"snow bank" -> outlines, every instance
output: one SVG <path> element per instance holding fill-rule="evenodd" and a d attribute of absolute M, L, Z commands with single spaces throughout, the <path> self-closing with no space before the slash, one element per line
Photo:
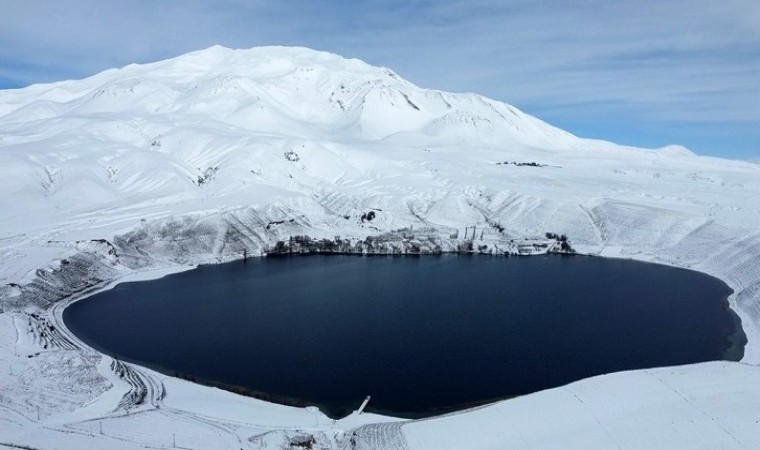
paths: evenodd
<path fill-rule="evenodd" d="M 0 445 L 70 448 L 135 448 L 149 446 L 200 448 L 284 448 L 307 445 L 317 448 L 661 447 L 757 447 L 760 438 L 755 429 L 760 352 L 760 165 L 697 156 L 677 146 L 653 151 L 576 138 L 504 104 L 472 94 L 445 93 L 418 88 L 387 69 L 308 49 L 272 47 L 238 51 L 216 47 L 169 60 L 107 71 L 86 79 L 0 92 L 0 383 Z M 743 363 L 717 363 L 614 374 L 440 418 L 407 422 L 364 414 L 333 422 L 317 411 L 274 405 L 195 385 L 105 357 L 83 346 L 59 321 L 64 305 L 116 283 L 264 253 L 297 236 L 365 251 L 421 252 L 466 249 L 491 253 L 535 253 L 557 248 L 546 232 L 566 234 L 577 251 L 611 257 L 632 258 L 698 270 L 719 277 L 735 289 L 729 304 L 740 316 L 749 341 Z"/>

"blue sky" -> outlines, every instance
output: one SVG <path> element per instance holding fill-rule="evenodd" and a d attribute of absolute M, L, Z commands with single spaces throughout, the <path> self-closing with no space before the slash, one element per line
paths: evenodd
<path fill-rule="evenodd" d="M 8 0 L 0 16 L 0 88 L 19 87 L 34 83 L 84 77 L 108 68 L 163 59 L 216 44 L 240 49 L 260 45 L 302 45 L 389 67 L 421 87 L 479 93 L 517 106 L 525 111 L 578 135 L 645 147 L 681 144 L 701 154 L 760 161 L 760 0 L 648 0 L 630 1 L 598 0 L 554 1 L 492 0 L 407 1 L 207 0 L 118 1 L 114 0 Z"/>

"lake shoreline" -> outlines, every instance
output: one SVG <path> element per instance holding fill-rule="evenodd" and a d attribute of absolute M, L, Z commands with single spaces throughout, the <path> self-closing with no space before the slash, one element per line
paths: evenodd
<path fill-rule="evenodd" d="M 256 398 L 277 397 L 285 398 L 288 396 L 277 395 L 262 393 L 254 389 L 244 388 L 244 390 L 249 390 L 257 395 L 252 395 Z M 310 402 L 291 397 L 288 401 L 280 401 L 280 403 L 290 404 L 291 405 L 304 406 Z M 234 386 L 234 383 L 231 385 L 225 382 L 205 380 L 204 384 L 210 384 L 217 387 Z M 159 372 L 169 375 L 173 375 L 176 370 L 172 369 L 164 369 L 158 368 Z M 204 378 L 202 375 L 194 374 L 186 374 L 184 378 L 186 379 L 190 377 L 196 378 L 196 380 L 200 380 Z M 739 322 L 739 326 L 736 330 L 736 334 L 743 336 L 743 329 L 741 326 L 741 322 Z M 246 262 L 238 260 L 229 264 L 242 265 Z M 731 313 L 737 318 L 739 317 L 732 309 Z M 283 256 L 274 256 L 274 259 L 278 259 L 283 258 Z M 149 368 L 156 369 L 155 365 L 148 365 Z M 232 389 L 236 391 L 240 391 L 239 387 Z M 450 412 L 451 408 L 443 408 Z M 121 358 L 125 360 L 129 360 L 129 358 Z M 592 256 L 590 255 L 578 255 L 581 256 Z M 350 255 L 350 257 L 354 257 L 357 255 Z M 272 258 L 270 255 L 266 258 Z M 219 265 L 210 265 L 214 267 Z M 723 302 L 728 301 L 724 299 Z M 726 296 L 732 295 L 731 293 Z"/>

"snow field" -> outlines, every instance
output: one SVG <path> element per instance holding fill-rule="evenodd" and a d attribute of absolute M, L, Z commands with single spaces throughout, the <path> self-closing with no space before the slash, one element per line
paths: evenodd
<path fill-rule="evenodd" d="M 0 92 L 0 446 L 22 445 L 35 448 L 289 448 L 313 438 L 313 448 L 654 448 L 752 448 L 758 446 L 760 333 L 760 165 L 700 157 L 676 146 L 649 151 L 578 138 L 504 104 L 473 94 L 455 94 L 418 88 L 389 70 L 309 49 L 273 47 L 238 51 L 215 47 L 165 61 L 110 70 L 86 79 Z M 66 304 L 121 281 L 154 277 L 200 265 L 259 255 L 295 235 L 360 242 L 369 236 L 383 236 L 400 252 L 422 242 L 449 251 L 471 239 L 490 253 L 515 252 L 547 241 L 545 232 L 565 233 L 580 253 L 631 258 L 694 269 L 719 277 L 732 287 L 731 307 L 739 314 L 749 340 L 742 363 L 721 362 L 613 374 L 439 418 L 406 422 L 365 413 L 334 422 L 315 410 L 276 405 L 193 384 L 97 354 L 68 332 L 59 317 Z"/>

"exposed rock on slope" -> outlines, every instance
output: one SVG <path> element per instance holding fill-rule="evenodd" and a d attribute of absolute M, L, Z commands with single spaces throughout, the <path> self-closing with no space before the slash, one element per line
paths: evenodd
<path fill-rule="evenodd" d="M 521 446 L 670 447 L 679 442 L 710 447 L 755 447 L 760 373 L 755 365 L 723 363 L 617 374 L 438 419 L 406 423 L 371 415 L 352 416 L 336 424 L 312 409 L 286 408 L 198 386 L 102 356 L 84 347 L 60 322 L 60 311 L 69 302 L 115 282 L 270 252 L 418 253 L 448 251 L 522 254 L 560 250 L 567 244 L 579 252 L 641 259 L 700 270 L 724 279 L 736 292 L 729 301 L 741 316 L 749 341 L 743 362 L 760 363 L 760 165 L 699 157 L 680 147 L 645 150 L 577 138 L 505 104 L 473 94 L 456 94 L 418 88 L 390 70 L 303 48 L 268 47 L 241 51 L 215 47 L 165 61 L 110 70 L 86 79 L 0 92 L 0 385 L 0 445 L 32 447 L 123 448 L 181 446 L 195 448 L 272 448 L 288 446 L 390 448 Z"/>

